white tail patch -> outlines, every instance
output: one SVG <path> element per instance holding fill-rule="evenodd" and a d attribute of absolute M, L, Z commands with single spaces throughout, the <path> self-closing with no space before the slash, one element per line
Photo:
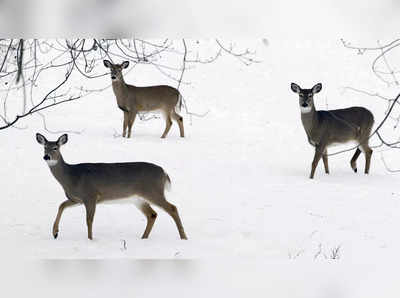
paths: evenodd
<path fill-rule="evenodd" d="M 165 183 L 165 190 L 170 191 L 171 189 L 171 184 L 170 180 L 167 179 Z"/>
<path fill-rule="evenodd" d="M 177 113 L 181 112 L 181 108 L 183 104 L 183 98 L 181 94 L 179 94 L 178 97 L 178 101 L 175 107 L 174 108 L 175 112 Z"/>

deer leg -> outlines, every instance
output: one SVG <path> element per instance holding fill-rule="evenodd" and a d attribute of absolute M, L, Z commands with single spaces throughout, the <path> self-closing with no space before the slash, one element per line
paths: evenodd
<path fill-rule="evenodd" d="M 131 130 L 136 117 L 137 113 L 136 111 L 129 113 L 128 128 L 128 138 L 132 137 L 131 136 Z"/>
<path fill-rule="evenodd" d="M 176 206 L 175 206 L 167 201 L 166 200 L 164 196 L 162 199 L 162 202 L 160 206 L 163 209 L 172 217 L 175 222 L 181 239 L 187 240 L 187 236 L 186 235 L 180 218 Z"/>
<path fill-rule="evenodd" d="M 70 200 L 67 200 L 60 204 L 57 215 L 55 221 L 53 225 L 53 237 L 56 239 L 58 235 L 59 227 L 59 223 L 63 212 L 65 208 L 70 207 L 74 205 L 79 204 Z"/>
<path fill-rule="evenodd" d="M 327 174 L 329 174 L 329 170 L 328 161 L 327 149 L 326 148 L 322 156 L 323 161 L 325 170 L 326 175 Z"/>
<path fill-rule="evenodd" d="M 147 239 L 151 231 L 155 221 L 157 217 L 157 214 L 151 207 L 148 203 L 144 203 L 140 205 L 139 204 L 138 209 L 146 216 L 147 220 L 147 224 L 144 232 L 142 236 L 142 239 Z"/>
<path fill-rule="evenodd" d="M 124 137 L 126 136 L 126 132 L 128 124 L 129 115 L 128 112 L 124 112 L 123 130 L 123 132 L 122 136 Z"/>
<path fill-rule="evenodd" d="M 165 113 L 166 123 L 166 127 L 164 132 L 161 137 L 161 138 L 165 138 L 169 131 L 171 127 L 172 123 L 172 122 L 171 118 L 169 114 Z"/>
<path fill-rule="evenodd" d="M 182 116 L 181 116 L 177 113 L 174 111 L 172 111 L 171 115 L 174 120 L 178 123 L 180 132 L 180 137 L 184 137 L 184 131 L 183 120 Z"/>
<path fill-rule="evenodd" d="M 358 148 L 357 148 L 351 160 L 351 167 L 356 174 L 357 172 L 357 167 L 356 162 L 358 158 L 361 153 L 361 150 Z"/>
<path fill-rule="evenodd" d="M 362 145 L 363 153 L 364 151 L 366 161 L 365 168 L 365 174 L 368 174 L 369 172 L 371 158 L 373 150 L 370 148 L 368 144 L 364 144 L 366 145 Z"/>
<path fill-rule="evenodd" d="M 315 149 L 315 153 L 314 158 L 312 163 L 312 167 L 310 175 L 310 179 L 312 179 L 314 178 L 314 174 L 319 161 L 321 158 L 325 149 L 321 146 L 316 146 Z"/>
<path fill-rule="evenodd" d="M 88 232 L 88 239 L 92 240 L 93 238 L 92 233 L 92 229 L 93 221 L 95 213 L 96 208 L 96 204 L 87 203 L 85 204 L 86 212 L 86 217 Z"/>

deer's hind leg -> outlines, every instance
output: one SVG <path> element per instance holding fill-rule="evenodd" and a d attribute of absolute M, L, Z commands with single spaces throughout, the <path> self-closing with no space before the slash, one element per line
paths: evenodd
<path fill-rule="evenodd" d="M 356 174 L 357 172 L 357 167 L 356 162 L 358 158 L 361 153 L 361 150 L 358 148 L 357 148 L 352 158 L 350 164 L 351 162 L 351 167 Z"/>
<path fill-rule="evenodd" d="M 372 154 L 373 150 L 370 148 L 368 144 L 362 144 L 361 147 L 365 155 L 366 162 L 365 167 L 365 174 L 369 174 L 370 164 Z"/>
<path fill-rule="evenodd" d="M 329 174 L 328 158 L 328 157 L 327 153 L 328 155 L 328 153 L 326 148 L 322 156 L 323 161 L 325 170 L 326 175 L 327 174 Z"/>
<path fill-rule="evenodd" d="M 164 194 L 161 194 L 153 201 L 157 202 L 156 204 L 169 214 L 173 219 L 176 225 L 181 239 L 187 240 L 187 236 L 186 235 L 176 206 L 168 202 L 165 197 Z"/>
<path fill-rule="evenodd" d="M 142 239 L 147 239 L 153 227 L 155 221 L 157 217 L 157 214 L 151 207 L 147 202 L 140 203 L 142 204 L 137 205 L 138 209 L 146 216 L 147 220 L 147 224 L 144 232 L 142 236 Z"/>
<path fill-rule="evenodd" d="M 182 116 L 181 116 L 177 113 L 176 112 L 174 109 L 171 113 L 171 117 L 176 121 L 179 126 L 180 133 L 180 137 L 184 137 L 184 131 L 183 120 Z"/>
<path fill-rule="evenodd" d="M 164 131 L 161 137 L 161 138 L 165 138 L 168 133 L 170 129 L 172 124 L 171 115 L 168 113 L 164 113 L 166 124 L 165 130 Z"/>

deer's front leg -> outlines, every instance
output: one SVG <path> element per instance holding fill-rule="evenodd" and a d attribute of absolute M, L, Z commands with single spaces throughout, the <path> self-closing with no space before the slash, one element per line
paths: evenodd
<path fill-rule="evenodd" d="M 129 116 L 128 112 L 126 112 L 124 111 L 123 129 L 123 131 L 122 136 L 125 137 L 126 137 L 126 131 L 128 126 Z"/>
<path fill-rule="evenodd" d="M 126 137 L 130 138 L 131 137 L 131 133 L 132 127 L 134 123 L 137 113 L 137 111 L 132 111 L 129 113 L 128 120 L 128 136 Z"/>
<path fill-rule="evenodd" d="M 70 207 L 77 204 L 77 203 L 70 200 L 67 200 L 60 204 L 57 215 L 55 221 L 53 225 L 53 237 L 56 239 L 58 235 L 59 227 L 59 223 L 63 212 L 65 208 Z"/>
<path fill-rule="evenodd" d="M 96 207 L 96 202 L 87 202 L 86 204 L 85 202 L 86 214 L 87 223 L 88 235 L 88 239 L 92 240 L 93 239 L 92 232 L 92 227 L 95 213 Z"/>
<path fill-rule="evenodd" d="M 321 158 L 325 150 L 325 146 L 317 145 L 315 147 L 315 151 L 314 158 L 312 163 L 312 167 L 310 177 L 310 179 L 312 179 L 314 178 L 314 174 L 319 161 Z"/>

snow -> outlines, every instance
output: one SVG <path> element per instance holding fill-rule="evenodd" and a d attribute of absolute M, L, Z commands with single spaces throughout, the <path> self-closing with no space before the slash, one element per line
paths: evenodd
<path fill-rule="evenodd" d="M 378 99 L 342 89 L 349 86 L 394 96 L 395 92 L 382 84 L 371 74 L 369 67 L 372 55 L 359 56 L 343 47 L 339 39 L 319 40 L 276 40 L 268 38 L 268 47 L 263 40 L 248 40 L 249 47 L 256 48 L 262 62 L 248 67 L 228 56 L 212 64 L 187 71 L 184 78 L 193 84 L 183 86 L 182 92 L 191 110 L 198 113 L 209 112 L 205 117 L 192 117 L 183 113 L 186 137 L 180 139 L 178 126 L 174 123 L 166 139 L 160 139 L 165 124 L 162 119 L 135 122 L 131 139 L 121 138 L 122 112 L 117 108 L 111 88 L 45 112 L 48 127 L 54 130 L 80 131 L 80 134 L 70 133 L 68 142 L 60 149 L 67 163 L 148 161 L 162 166 L 171 177 L 172 187 L 166 198 L 177 207 L 189 240 L 181 241 L 173 220 L 163 211 L 156 208 L 158 217 L 148 240 L 139 239 L 145 228 L 145 217 L 132 205 L 98 205 L 93 225 L 94 241 L 87 240 L 85 211 L 82 206 L 65 210 L 61 220 L 59 236 L 55 241 L 50 233 L 59 204 L 66 199 L 61 187 L 51 174 L 43 158 L 43 147 L 36 142 L 35 133 L 40 132 L 49 140 L 56 140 L 61 134 L 52 134 L 45 131 L 38 116 L 29 117 L 18 124 L 22 129 L 7 129 L 0 133 L 2 164 L 0 170 L 3 206 L 0 210 L 0 240 L 2 253 L 23 258 L 68 258 L 200 259 L 243 258 L 255 257 L 270 260 L 330 260 L 336 256 L 340 262 L 363 262 L 371 258 L 389 260 L 397 257 L 400 246 L 397 229 L 400 225 L 400 193 L 398 189 L 399 176 L 386 170 L 380 157 L 381 147 L 374 150 L 369 176 L 363 174 L 364 160 L 363 154 L 358 161 L 359 174 L 354 174 L 350 167 L 351 152 L 329 157 L 330 174 L 326 175 L 320 162 L 314 180 L 308 179 L 314 150 L 308 143 L 301 122 L 297 95 L 290 90 L 291 81 L 307 88 L 322 81 L 323 89 L 315 98 L 317 109 L 334 108 L 362 105 L 374 112 L 376 125 L 383 119 L 386 104 Z M 165 83 L 147 67 L 137 67 L 124 78 L 139 85 Z M 384 151 L 385 159 L 394 168 L 400 165 L 399 157 L 391 151 Z M 103 77 L 94 82 L 100 88 L 109 84 L 110 77 Z M 333 147 L 328 152 L 335 152 L 348 147 Z M 392 127 L 387 126 L 384 132 L 393 134 Z"/>

